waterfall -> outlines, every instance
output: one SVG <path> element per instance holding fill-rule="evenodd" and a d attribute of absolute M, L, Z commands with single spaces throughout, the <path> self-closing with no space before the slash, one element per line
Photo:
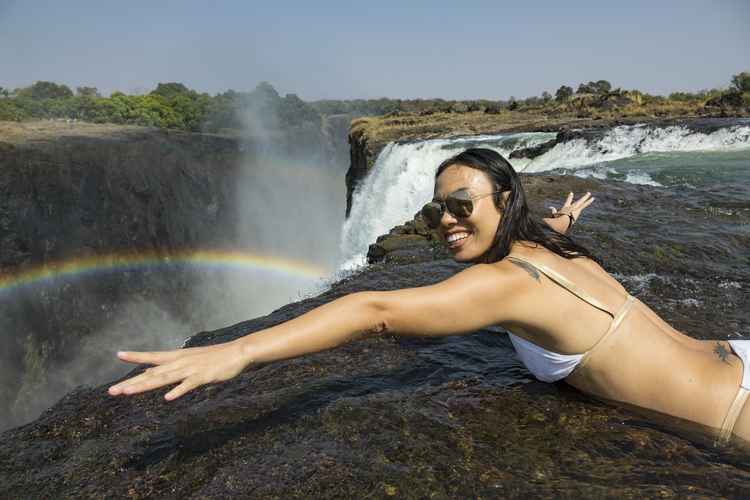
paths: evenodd
<path fill-rule="evenodd" d="M 434 175 L 439 163 L 469 147 L 485 147 L 495 150 L 507 158 L 512 151 L 537 145 L 556 138 L 554 133 L 518 133 L 512 134 L 431 140 L 405 143 L 390 143 L 380 153 L 368 176 L 361 181 L 353 194 L 351 211 L 341 230 L 341 270 L 353 269 L 365 264 L 368 247 L 380 235 L 412 218 L 433 195 Z M 510 160 L 516 171 L 539 172 L 563 169 L 581 177 L 614 178 L 630 183 L 657 186 L 662 185 L 651 177 L 653 166 L 666 164 L 658 155 L 702 151 L 715 152 L 750 151 L 750 126 L 742 124 L 719 129 L 709 133 L 702 133 L 680 126 L 657 128 L 641 125 L 616 127 L 593 139 L 576 139 L 557 144 L 549 151 L 533 160 L 523 159 Z M 652 170 L 647 171 L 639 165 L 623 165 L 617 160 L 644 158 Z M 675 168 L 673 158 L 670 168 Z"/>
<path fill-rule="evenodd" d="M 368 247 L 377 237 L 414 216 L 424 204 L 432 199 L 435 171 L 442 161 L 470 147 L 485 147 L 493 149 L 506 156 L 513 150 L 537 145 L 555 138 L 554 133 L 526 133 L 495 136 L 480 136 L 456 139 L 440 139 L 402 144 L 391 143 L 382 150 L 368 176 L 362 180 L 354 193 L 350 215 L 343 225 L 341 235 L 341 254 L 343 258 L 341 268 L 348 269 L 364 264 Z"/>

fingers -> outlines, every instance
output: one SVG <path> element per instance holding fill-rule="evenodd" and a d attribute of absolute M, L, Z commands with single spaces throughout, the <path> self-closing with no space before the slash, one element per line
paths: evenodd
<path fill-rule="evenodd" d="M 590 198 L 582 204 L 578 207 L 582 209 L 587 207 L 596 199 L 592 197 Z"/>
<path fill-rule="evenodd" d="M 184 368 L 180 367 L 167 371 L 163 371 L 158 373 L 148 370 L 137 376 L 110 387 L 108 391 L 110 395 L 117 395 L 121 394 L 128 395 L 136 394 L 157 388 L 177 382 L 186 378 L 187 374 Z"/>
<path fill-rule="evenodd" d="M 571 212 L 574 218 L 578 219 L 582 211 L 592 203 L 596 198 L 592 197 L 590 192 L 588 192 L 580 198 L 573 204 L 571 206 Z"/>
<path fill-rule="evenodd" d="M 180 383 L 164 396 L 168 401 L 179 397 L 201 385 L 230 379 L 241 373 L 250 362 L 236 343 L 226 343 L 208 347 L 184 349 L 176 352 L 186 354 L 167 364 L 164 359 L 175 358 L 175 352 L 133 353 L 126 354 L 127 361 L 165 364 L 150 367 L 138 375 L 110 387 L 108 391 L 111 396 L 137 394 L 175 383 Z"/>
<path fill-rule="evenodd" d="M 574 196 L 574 192 L 569 192 L 563 205 L 559 211 L 554 207 L 549 207 L 553 215 L 566 209 L 571 209 L 564 212 L 567 213 L 573 211 L 579 211 L 588 206 L 594 201 L 594 198 L 592 197 L 590 192 L 588 192 L 582 196 L 577 200 L 573 203 Z"/>
<path fill-rule="evenodd" d="M 201 385 L 201 384 L 197 379 L 193 378 L 187 378 L 179 385 L 167 393 L 164 398 L 169 401 L 176 399 L 180 397 L 191 390 L 192 390 Z"/>
<path fill-rule="evenodd" d="M 143 352 L 121 351 L 117 353 L 118 358 L 125 362 L 144 364 L 152 364 L 157 365 L 172 362 L 184 355 L 185 351 L 184 349 L 178 349 L 180 350 L 149 352 Z"/>
<path fill-rule="evenodd" d="M 579 205 L 585 203 L 589 202 L 588 201 L 593 199 L 590 192 L 588 192 L 582 196 L 572 205 Z"/>
<path fill-rule="evenodd" d="M 572 206 L 573 209 L 581 210 L 585 208 L 591 204 L 595 199 L 591 196 L 590 192 L 588 192 L 577 200 Z"/>
<path fill-rule="evenodd" d="M 572 202 L 574 196 L 573 192 L 570 192 L 568 195 L 564 204 L 564 206 L 569 206 Z"/>

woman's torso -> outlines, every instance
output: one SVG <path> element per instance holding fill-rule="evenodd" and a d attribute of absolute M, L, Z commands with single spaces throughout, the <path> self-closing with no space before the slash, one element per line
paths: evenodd
<path fill-rule="evenodd" d="M 562 354 L 577 354 L 586 352 L 596 345 L 587 357 L 585 365 L 575 369 L 565 380 L 575 387 L 590 394 L 639 406 L 714 427 L 719 427 L 736 393 L 742 374 L 742 362 L 731 352 L 727 343 L 694 339 L 673 329 L 647 306 L 637 299 L 615 330 L 598 344 L 613 322 L 613 316 L 626 302 L 629 295 L 621 285 L 597 264 L 588 258 L 565 259 L 540 246 L 533 247 L 516 243 L 509 256 L 524 260 L 504 259 L 498 263 L 514 276 L 513 285 L 518 291 L 508 306 L 512 318 L 501 325 L 515 334 L 547 350 Z M 562 276 L 581 291 L 593 298 L 610 313 L 594 307 L 542 273 L 540 269 L 547 269 Z"/>

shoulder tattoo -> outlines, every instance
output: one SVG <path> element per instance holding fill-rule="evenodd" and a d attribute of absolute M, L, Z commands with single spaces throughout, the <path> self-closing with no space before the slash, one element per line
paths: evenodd
<path fill-rule="evenodd" d="M 719 358 L 724 363 L 730 364 L 728 359 L 730 352 L 723 344 L 718 341 L 716 341 L 713 351 Z"/>
<path fill-rule="evenodd" d="M 526 262 L 514 260 L 515 259 L 510 259 L 511 263 L 515 264 L 523 269 L 534 279 L 540 283 L 540 275 L 537 269 L 532 266 Z"/>

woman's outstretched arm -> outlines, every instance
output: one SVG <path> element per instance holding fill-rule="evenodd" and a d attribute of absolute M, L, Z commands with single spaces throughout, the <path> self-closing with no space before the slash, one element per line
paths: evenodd
<path fill-rule="evenodd" d="M 507 308 L 507 298 L 514 293 L 505 273 L 495 265 L 477 264 L 442 282 L 430 286 L 382 292 L 359 292 L 332 301 L 289 321 L 245 336 L 233 341 L 218 345 L 158 352 L 126 352 L 118 354 L 122 361 L 157 365 L 139 375 L 110 387 L 109 392 L 112 396 L 136 394 L 176 383 L 180 384 L 165 395 L 165 399 L 172 400 L 201 385 L 229 380 L 252 364 L 273 362 L 333 348 L 366 335 L 387 333 L 418 336 L 437 336 L 467 333 L 504 321 Z"/>

